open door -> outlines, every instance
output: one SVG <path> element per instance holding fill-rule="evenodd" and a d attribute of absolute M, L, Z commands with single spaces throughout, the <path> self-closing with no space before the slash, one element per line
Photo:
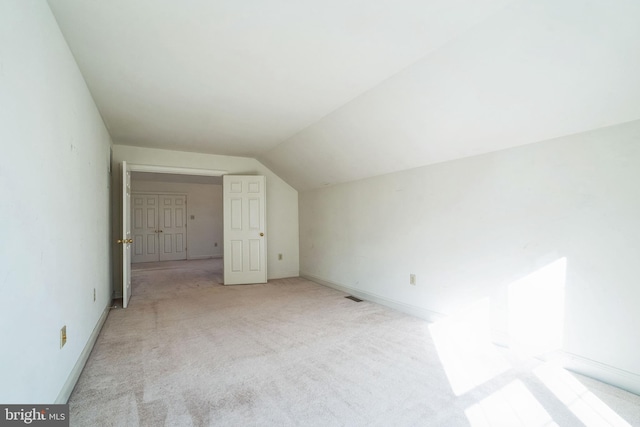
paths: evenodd
<path fill-rule="evenodd" d="M 266 253 L 266 220 L 265 197 L 265 176 L 243 176 L 223 175 L 223 194 L 224 250 L 224 285 L 263 283 L 267 282 Z"/>
<path fill-rule="evenodd" d="M 122 273 L 123 295 L 123 308 L 127 308 L 131 293 L 131 243 L 133 243 L 131 236 L 130 203 L 131 195 L 131 181 L 130 170 L 128 169 L 126 161 L 123 161 L 121 167 L 122 171 L 122 235 L 118 242 L 122 247 Z"/>

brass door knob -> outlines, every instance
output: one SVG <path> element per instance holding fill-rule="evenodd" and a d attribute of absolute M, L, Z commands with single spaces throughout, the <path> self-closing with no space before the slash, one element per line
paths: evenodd
<path fill-rule="evenodd" d="M 264 233 L 261 232 L 260 235 L 262 238 L 264 235 Z"/>
<path fill-rule="evenodd" d="M 128 243 L 133 243 L 133 239 L 129 239 L 125 242 Z"/>
<path fill-rule="evenodd" d="M 125 240 L 118 239 L 117 242 L 119 244 L 125 243 Z"/>

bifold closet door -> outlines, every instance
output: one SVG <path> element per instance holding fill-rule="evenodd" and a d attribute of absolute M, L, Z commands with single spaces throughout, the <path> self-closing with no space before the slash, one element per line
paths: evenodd
<path fill-rule="evenodd" d="M 186 196 L 179 195 L 134 194 L 132 202 L 133 254 L 132 263 L 175 260 L 186 259 Z"/>

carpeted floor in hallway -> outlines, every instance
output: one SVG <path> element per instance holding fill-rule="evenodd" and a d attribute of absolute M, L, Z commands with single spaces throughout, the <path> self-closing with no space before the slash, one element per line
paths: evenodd
<path fill-rule="evenodd" d="M 357 303 L 346 298 L 344 293 L 298 278 L 275 280 L 263 285 L 221 286 L 221 259 L 134 265 L 133 294 L 129 308 L 112 310 L 69 402 L 71 426 L 409 426 L 525 426 L 640 425 L 640 397 L 533 359 L 520 359 L 504 349 L 489 346 L 475 353 L 454 341 L 433 335 L 432 324 L 367 301 Z"/>

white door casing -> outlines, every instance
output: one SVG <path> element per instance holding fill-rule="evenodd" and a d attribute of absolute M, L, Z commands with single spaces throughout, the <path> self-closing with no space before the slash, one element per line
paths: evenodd
<path fill-rule="evenodd" d="M 129 300 L 131 296 L 131 235 L 130 206 L 131 195 L 130 188 L 131 176 L 126 161 L 123 161 L 121 166 L 122 172 L 122 236 L 119 242 L 122 246 L 122 274 L 123 296 L 123 308 L 127 308 Z"/>
<path fill-rule="evenodd" d="M 266 252 L 267 247 L 266 236 L 265 176 L 245 176 L 223 175 L 223 196 L 224 248 L 224 285 L 262 283 L 266 283 L 267 279 Z"/>
<path fill-rule="evenodd" d="M 134 194 L 132 210 L 133 234 L 134 245 L 133 250 L 133 262 L 148 262 L 186 259 L 186 195 L 152 194 Z"/>

